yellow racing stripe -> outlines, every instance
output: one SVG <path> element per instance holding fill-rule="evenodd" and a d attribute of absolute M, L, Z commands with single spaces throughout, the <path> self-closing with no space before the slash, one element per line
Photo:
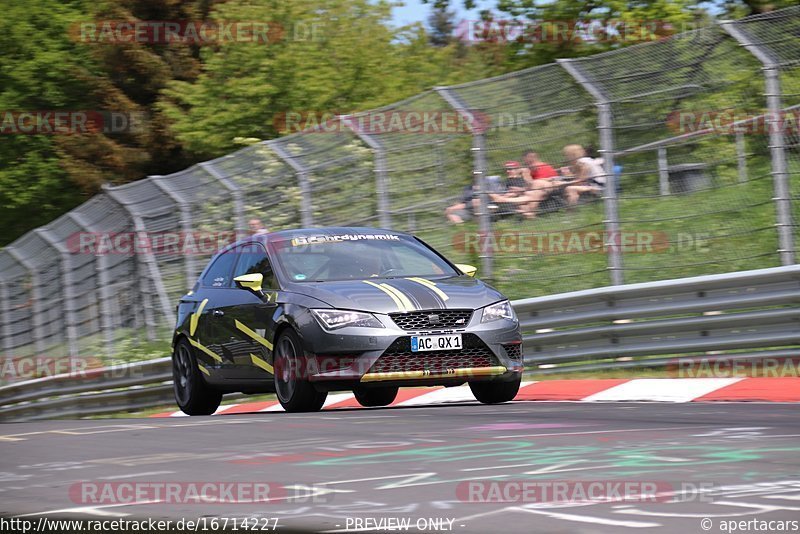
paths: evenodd
<path fill-rule="evenodd" d="M 222 358 L 206 347 L 199 342 L 191 338 L 188 338 L 190 344 L 203 352 L 209 356 L 213 359 L 218 362 L 222 362 Z"/>
<path fill-rule="evenodd" d="M 190 336 L 194 336 L 198 323 L 200 317 L 204 308 L 208 301 L 208 299 L 204 299 L 199 306 L 196 312 L 192 313 L 190 317 Z"/>
<path fill-rule="evenodd" d="M 416 308 L 409 298 L 402 292 L 398 289 L 386 283 L 383 283 L 379 285 L 385 289 L 394 293 L 397 297 L 402 302 L 406 309 L 403 311 L 412 311 L 416 310 Z"/>
<path fill-rule="evenodd" d="M 400 311 L 409 311 L 405 306 L 403 302 L 392 292 L 383 287 L 382 288 L 382 284 L 377 284 L 370 281 L 364 280 L 363 282 L 379 289 L 391 298 L 397 306 Z"/>
<path fill-rule="evenodd" d="M 198 362 L 198 367 L 201 372 L 209 376 L 210 376 L 210 371 L 204 366 Z"/>
<path fill-rule="evenodd" d="M 273 344 L 263 337 L 239 321 L 235 319 L 235 326 L 240 330 L 259 343 L 267 347 L 269 350 L 273 350 Z"/>
<path fill-rule="evenodd" d="M 424 286 L 428 288 L 435 293 L 444 301 L 449 300 L 449 296 L 445 292 L 438 288 L 436 284 L 429 280 L 423 278 L 415 277 L 410 277 L 406 279 L 415 282 Z"/>
<path fill-rule="evenodd" d="M 270 374 L 274 374 L 274 370 L 272 365 L 271 365 L 261 358 L 251 353 L 250 355 L 252 363 L 258 367 L 270 373 Z"/>

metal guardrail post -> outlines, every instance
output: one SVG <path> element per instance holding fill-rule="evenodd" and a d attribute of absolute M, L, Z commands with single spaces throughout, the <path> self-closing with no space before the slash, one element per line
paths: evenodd
<path fill-rule="evenodd" d="M 447 87 L 438 87 L 434 89 L 451 107 L 465 118 L 471 129 L 473 141 L 471 150 L 473 154 L 473 184 L 478 183 L 479 193 L 479 203 L 478 216 L 479 230 L 484 244 L 480 248 L 481 276 L 491 279 L 493 272 L 494 236 L 492 236 L 492 227 L 491 216 L 488 209 L 489 201 L 486 177 L 487 166 L 486 161 L 486 147 L 484 131 L 484 125 L 458 96 Z"/>
<path fill-rule="evenodd" d="M 47 230 L 43 227 L 34 230 L 40 237 L 59 253 L 61 259 L 62 297 L 62 304 L 65 316 L 65 328 L 68 350 L 68 354 L 73 357 L 79 356 L 78 341 L 78 325 L 75 310 L 77 305 L 74 285 L 73 274 L 72 259 L 71 254 L 63 242 L 54 236 Z"/>
<path fill-rule="evenodd" d="M 794 247 L 791 198 L 789 186 L 782 115 L 780 75 L 780 65 L 770 52 L 759 46 L 749 34 L 735 22 L 725 21 L 719 25 L 743 47 L 762 63 L 765 80 L 765 93 L 768 111 L 766 124 L 769 130 L 773 183 L 777 217 L 776 224 L 779 242 L 779 253 L 782 265 L 791 265 L 796 263 Z"/>
<path fill-rule="evenodd" d="M 368 146 L 372 149 L 374 157 L 378 217 L 380 226 L 387 229 L 391 228 L 392 224 L 391 217 L 390 199 L 389 195 L 385 148 L 381 142 L 371 135 L 365 133 L 358 128 L 353 126 L 351 116 L 341 116 L 337 118 L 351 131 Z"/>
<path fill-rule="evenodd" d="M 5 357 L 10 358 L 13 345 L 12 339 L 11 304 L 8 289 L 7 281 L 0 279 L 0 317 L 2 318 L 3 332 L 3 348 Z"/>
<path fill-rule="evenodd" d="M 311 227 L 314 225 L 313 218 L 313 209 L 311 199 L 311 186 L 308 177 L 308 169 L 294 158 L 275 141 L 269 141 L 265 144 L 270 147 L 276 155 L 289 165 L 296 173 L 301 194 L 301 224 L 305 227 Z"/>
<path fill-rule="evenodd" d="M 153 184 L 166 194 L 179 207 L 179 222 L 181 226 L 181 230 L 184 234 L 184 238 L 193 231 L 193 222 L 191 212 L 191 207 L 186 199 L 171 189 L 165 181 L 163 176 L 156 175 L 149 177 Z M 195 278 L 197 274 L 194 257 L 184 250 L 184 256 L 183 260 L 186 283 L 185 287 L 188 292 L 193 287 Z"/>
<path fill-rule="evenodd" d="M 43 354 L 45 349 L 44 342 L 44 337 L 42 333 L 43 326 L 42 321 L 44 314 L 39 275 L 34 265 L 25 257 L 12 245 L 4 248 L 10 255 L 29 272 L 31 279 L 31 289 L 30 289 L 32 304 L 31 302 L 32 316 L 31 321 L 32 333 L 35 349 L 39 354 Z"/>
<path fill-rule="evenodd" d="M 735 139 L 737 158 L 738 179 L 740 183 L 748 182 L 747 163 L 746 143 L 743 131 L 737 131 L 735 135 Z"/>
<path fill-rule="evenodd" d="M 114 355 L 114 333 L 113 310 L 111 304 L 113 298 L 112 281 L 110 277 L 110 270 L 107 254 L 96 254 L 96 268 L 98 276 L 98 291 L 100 295 L 101 325 L 104 338 L 104 349 L 107 356 Z M 82 214 L 71 211 L 68 215 L 77 225 L 89 232 L 93 232 L 93 227 L 84 218 Z"/>
<path fill-rule="evenodd" d="M 665 147 L 661 147 L 657 149 L 658 158 L 659 182 L 660 196 L 666 196 L 670 195 L 669 171 L 668 166 L 667 151 Z"/>
<path fill-rule="evenodd" d="M 557 59 L 557 63 L 561 66 L 591 95 L 595 98 L 595 102 L 598 109 L 598 126 L 600 141 L 600 152 L 604 160 L 605 186 L 603 195 L 605 211 L 606 245 L 608 252 L 608 266 L 612 285 L 620 285 L 624 283 L 624 278 L 620 237 L 618 206 L 617 180 L 614 171 L 614 165 L 615 145 L 613 135 L 613 114 L 610 100 L 604 92 L 587 78 L 573 60 L 563 59 Z"/>
<path fill-rule="evenodd" d="M 247 229 L 244 219 L 244 203 L 241 189 L 236 183 L 230 180 L 210 162 L 203 162 L 198 165 L 220 182 L 231 194 L 234 206 L 235 231 L 237 240 L 244 238 L 247 234 Z"/>
<path fill-rule="evenodd" d="M 147 247 L 145 252 L 136 254 L 137 262 L 143 272 L 139 277 L 141 294 L 144 304 L 145 324 L 148 340 L 155 340 L 155 317 L 153 313 L 153 305 L 149 302 L 151 298 L 151 290 L 147 285 L 144 273 L 146 272 L 152 282 L 164 317 L 174 324 L 175 316 L 163 283 L 163 279 L 160 274 L 158 266 L 151 250 Z M 147 242 L 147 232 L 142 218 L 131 209 L 108 185 L 104 185 L 102 188 L 109 198 L 118 203 L 131 217 L 138 242 Z"/>

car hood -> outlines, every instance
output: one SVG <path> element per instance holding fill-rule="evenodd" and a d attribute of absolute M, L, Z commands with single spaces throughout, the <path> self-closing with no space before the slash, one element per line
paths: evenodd
<path fill-rule="evenodd" d="M 406 311 L 442 309 L 477 309 L 504 299 L 501 293 L 479 280 L 466 276 L 444 277 L 374 278 L 368 280 L 292 283 L 286 289 L 293 292 L 303 294 L 325 302 L 334 308 L 366 311 L 376 313 L 390 313 Z"/>

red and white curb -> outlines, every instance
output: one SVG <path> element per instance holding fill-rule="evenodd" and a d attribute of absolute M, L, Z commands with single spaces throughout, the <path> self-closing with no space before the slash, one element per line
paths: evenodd
<path fill-rule="evenodd" d="M 687 402 L 728 401 L 800 402 L 800 378 L 789 377 L 785 378 L 716 378 L 551 380 L 532 382 L 523 382 L 515 401 L 557 401 L 604 402 L 644 401 L 682 403 Z M 391 407 L 426 406 L 454 403 L 477 402 L 467 386 L 448 388 L 401 388 Z M 222 405 L 213 415 L 283 411 L 278 401 L 269 401 Z M 322 409 L 361 408 L 352 393 L 329 394 Z M 150 417 L 178 417 L 186 415 L 179 411 L 155 414 Z"/>

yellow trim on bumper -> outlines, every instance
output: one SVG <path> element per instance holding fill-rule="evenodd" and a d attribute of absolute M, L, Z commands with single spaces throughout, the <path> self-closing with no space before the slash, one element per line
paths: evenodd
<path fill-rule="evenodd" d="M 258 367 L 270 373 L 270 374 L 274 374 L 274 370 L 273 366 L 268 363 L 254 354 L 251 353 L 250 355 L 252 363 Z"/>
<path fill-rule="evenodd" d="M 273 344 L 239 321 L 235 319 L 235 324 L 238 329 L 259 343 L 265 346 L 270 350 L 274 349 L 273 348 Z"/>
<path fill-rule="evenodd" d="M 191 338 L 188 338 L 191 345 L 197 348 L 209 356 L 213 359 L 218 362 L 222 362 L 222 358 L 206 347 L 197 341 Z"/>
<path fill-rule="evenodd" d="M 361 378 L 361 382 L 367 382 L 415 379 L 445 378 L 458 377 L 473 377 L 501 375 L 507 372 L 507 368 L 503 366 L 495 366 L 491 367 L 449 369 L 443 372 L 419 371 L 405 371 L 374 373 L 367 373 Z"/>
<path fill-rule="evenodd" d="M 198 367 L 201 372 L 209 376 L 210 376 L 210 372 L 208 369 L 198 362 Z"/>

